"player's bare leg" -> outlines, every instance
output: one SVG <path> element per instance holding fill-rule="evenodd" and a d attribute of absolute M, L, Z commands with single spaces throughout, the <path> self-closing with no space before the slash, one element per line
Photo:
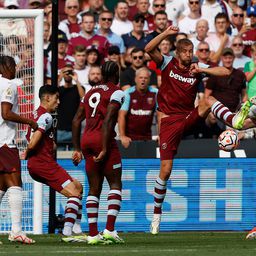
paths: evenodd
<path fill-rule="evenodd" d="M 121 207 L 122 193 L 122 185 L 121 178 L 122 172 L 121 168 L 120 168 L 109 171 L 105 171 L 105 177 L 106 177 L 109 184 L 110 190 L 108 194 L 108 207 L 107 220 L 106 227 L 103 233 L 103 237 L 107 240 L 111 241 L 116 244 L 119 244 L 124 243 L 124 240 L 120 237 L 115 229 L 115 223 Z"/>
<path fill-rule="evenodd" d="M 151 234 L 155 235 L 159 233 L 160 224 L 161 220 L 162 209 L 162 205 L 164 201 L 166 194 L 166 192 L 167 182 L 171 174 L 172 167 L 173 163 L 173 160 L 162 160 L 161 163 L 159 177 L 158 176 L 155 183 L 154 194 L 154 213 L 151 224 L 150 229 Z"/>

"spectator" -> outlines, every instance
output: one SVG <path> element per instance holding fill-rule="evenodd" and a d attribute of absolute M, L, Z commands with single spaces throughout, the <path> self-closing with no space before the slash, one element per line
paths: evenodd
<path fill-rule="evenodd" d="M 98 35 L 94 33 L 95 21 L 94 16 L 90 13 L 87 12 L 82 15 L 82 18 L 81 31 L 77 37 L 74 37 L 70 39 L 69 44 L 68 53 L 72 55 L 74 47 L 77 45 L 83 44 L 86 47 L 90 46 L 96 48 L 102 56 L 103 58 L 107 57 L 107 53 L 109 45 L 108 41 L 105 37 Z"/>
<path fill-rule="evenodd" d="M 132 62 L 131 66 L 122 71 L 120 77 L 120 86 L 122 90 L 125 90 L 135 85 L 135 79 L 134 81 L 135 75 L 135 71 L 144 66 L 144 59 L 145 61 L 144 54 L 144 50 L 138 48 L 134 48 L 131 53 L 132 61 Z M 149 84 L 152 86 L 157 87 L 157 78 L 156 73 L 152 71 L 150 76 L 150 80 Z"/>
<path fill-rule="evenodd" d="M 111 45 L 115 45 L 116 46 L 120 49 L 121 57 L 121 62 L 124 63 L 123 57 L 124 51 L 125 53 L 125 48 L 123 39 L 118 35 L 113 32 L 112 31 L 110 27 L 111 27 L 113 19 L 113 14 L 109 11 L 104 11 L 100 14 L 99 18 L 99 22 L 100 28 L 98 29 L 97 34 L 102 36 L 106 37 Z M 123 66 L 125 65 L 123 64 L 122 64 Z"/>
<path fill-rule="evenodd" d="M 253 96 L 255 99 L 256 93 L 256 43 L 255 41 L 251 48 L 252 61 L 246 63 L 244 68 L 245 76 L 246 74 L 246 79 L 248 83 L 248 96 L 250 100 Z"/>
<path fill-rule="evenodd" d="M 115 46 L 110 46 L 108 52 L 108 60 L 117 63 L 121 71 L 121 63 L 120 48 L 119 50 L 118 46 L 117 46 L 113 45 Z"/>
<path fill-rule="evenodd" d="M 159 11 L 166 11 L 166 0 L 153 0 L 153 1 L 150 8 L 149 7 L 149 12 L 152 8 L 152 13 L 154 14 Z"/>
<path fill-rule="evenodd" d="M 129 33 L 122 35 L 123 41 L 124 39 L 125 47 L 127 48 L 131 46 L 135 46 L 135 47 L 143 49 L 147 43 L 151 40 L 152 37 L 144 33 L 143 28 L 145 20 L 144 16 L 141 14 L 136 14 L 134 17 L 132 24 L 133 24 L 133 30 Z"/>
<path fill-rule="evenodd" d="M 245 32 L 249 30 L 250 28 L 246 22 L 243 21 L 245 21 L 244 16 L 244 12 L 240 7 L 236 7 L 233 9 L 233 13 L 231 17 L 231 22 L 230 26 L 231 30 L 231 35 L 233 36 L 237 35 L 241 35 Z"/>
<path fill-rule="evenodd" d="M 67 54 L 68 45 L 68 41 L 66 36 L 65 33 L 59 30 L 58 39 L 58 73 L 59 73 L 61 69 L 65 67 L 67 63 L 72 63 L 74 62 L 74 58 L 70 55 Z M 51 78 L 51 57 L 49 57 L 47 65 L 47 72 L 46 76 L 47 78 L 48 84 L 50 84 Z"/>
<path fill-rule="evenodd" d="M 251 28 L 249 30 L 242 34 L 243 42 L 243 43 L 245 46 L 244 53 L 246 56 L 251 57 L 251 47 L 256 41 L 256 5 L 255 5 L 247 8 L 247 15 L 250 19 L 250 24 Z"/>
<path fill-rule="evenodd" d="M 86 60 L 87 56 L 86 49 L 84 46 L 85 45 L 77 45 L 75 48 L 73 56 L 74 58 L 74 72 L 77 74 L 78 80 L 85 90 L 85 92 L 89 91 L 91 87 L 89 84 L 88 79 L 88 74 L 90 69 L 90 65 L 86 65 Z"/>
<path fill-rule="evenodd" d="M 104 5 L 104 0 L 88 0 L 89 8 L 87 11 L 91 13 L 94 17 L 95 22 L 98 23 L 100 13 L 104 10 L 105 10 Z"/>
<path fill-rule="evenodd" d="M 232 10 L 233 12 L 235 8 L 239 7 L 240 8 L 238 4 L 238 0 L 226 0 L 226 1 L 228 5 Z"/>
<path fill-rule="evenodd" d="M 152 32 L 154 27 L 154 17 L 153 15 L 149 13 L 149 9 L 150 3 L 149 5 L 149 0 L 137 0 L 137 5 L 138 13 L 143 15 L 145 19 L 143 30 L 146 32 Z"/>
<path fill-rule="evenodd" d="M 115 9 L 115 16 L 112 23 L 111 30 L 115 33 L 119 35 L 125 34 L 131 32 L 133 28 L 132 22 L 128 19 L 128 4 L 124 1 L 119 1 L 116 6 Z M 121 28 L 123 29 L 120 29 Z"/>
<path fill-rule="evenodd" d="M 210 48 L 208 43 L 204 41 L 203 41 L 199 43 L 196 50 L 196 57 L 197 57 L 199 62 L 209 65 L 211 67 L 217 66 L 217 64 L 211 61 L 210 58 Z"/>
<path fill-rule="evenodd" d="M 44 45 L 43 49 L 44 47 L 44 55 L 47 59 L 48 57 L 48 56 L 50 49 L 50 43 L 49 39 L 50 35 L 50 24 L 46 21 L 44 21 L 44 33 L 43 35 Z"/>
<path fill-rule="evenodd" d="M 59 88 L 59 95 L 60 103 L 58 107 L 58 113 L 57 136 L 57 143 L 60 144 L 60 149 L 66 146 L 62 144 L 70 144 L 72 141 L 72 121 L 75 114 L 79 106 L 81 98 L 85 95 L 84 89 L 78 80 L 77 74 L 74 71 L 72 65 L 68 64 L 60 71 L 59 77 L 60 82 L 64 77 L 64 85 Z M 73 84 L 72 81 L 76 81 L 76 84 Z"/>
<path fill-rule="evenodd" d="M 215 25 L 216 33 L 212 33 L 204 40 L 210 45 L 211 55 L 210 57 L 212 61 L 218 63 L 223 50 L 226 47 L 230 47 L 231 45 L 231 37 L 227 34 L 227 30 L 229 25 L 229 20 L 227 14 L 223 13 L 218 13 L 215 18 Z"/>
<path fill-rule="evenodd" d="M 202 18 L 208 20 L 209 26 L 209 32 L 215 32 L 215 18 L 218 13 L 223 13 L 227 14 L 228 20 L 231 19 L 232 11 L 232 10 L 225 1 L 211 0 L 203 0 L 201 8 L 202 14 Z"/>
<path fill-rule="evenodd" d="M 168 16 L 168 20 L 171 20 L 173 25 L 177 25 L 178 21 L 178 19 L 181 15 L 185 9 L 185 5 L 184 5 L 183 1 L 179 1 L 167 0 L 166 3 L 166 12 Z"/>
<path fill-rule="evenodd" d="M 128 5 L 128 19 L 131 20 L 132 20 L 135 14 L 138 13 L 137 4 L 137 0 L 125 0 Z"/>
<path fill-rule="evenodd" d="M 119 116 L 118 121 L 120 137 L 122 145 L 126 148 L 128 148 L 131 142 L 135 140 L 152 140 L 152 135 L 151 128 L 154 114 L 156 110 L 157 106 L 156 98 L 158 89 L 149 86 L 149 82 L 150 72 L 145 66 L 136 70 L 135 75 L 135 86 L 130 88 L 125 91 L 125 100 L 119 112 Z"/>
<path fill-rule="evenodd" d="M 190 10 L 188 15 L 181 17 L 178 21 L 178 25 L 180 32 L 182 32 L 188 34 L 195 34 L 196 32 L 196 24 L 199 19 L 200 21 L 201 15 L 201 5 L 199 0 L 189 0 L 189 10 Z"/>
<path fill-rule="evenodd" d="M 154 31 L 149 34 L 154 38 L 155 37 L 164 31 L 168 26 L 169 25 L 166 12 L 164 11 L 159 11 L 154 14 L 154 25 L 153 29 Z"/>
<path fill-rule="evenodd" d="M 90 67 L 95 65 L 98 66 L 100 65 L 101 61 L 100 54 L 98 50 L 96 48 L 92 47 L 89 46 L 86 51 L 86 56 L 87 54 L 86 61 L 86 65 Z"/>
<path fill-rule="evenodd" d="M 44 14 L 45 16 L 48 15 L 49 12 L 52 12 L 52 0 L 46 0 L 44 3 Z"/>
<path fill-rule="evenodd" d="M 231 74 L 227 76 L 220 77 L 212 76 L 208 79 L 205 91 L 205 97 L 213 96 L 219 101 L 220 101 L 231 110 L 229 111 L 235 112 L 239 109 L 241 102 L 245 103 L 247 99 L 246 88 L 246 79 L 245 74 L 241 71 L 237 69 L 233 68 L 233 62 L 235 58 L 234 51 L 230 48 L 225 48 L 222 53 L 221 59 L 224 67 L 230 70 Z M 215 118 L 211 112 L 209 119 L 213 120 Z M 225 126 L 221 125 L 221 129 L 225 130 Z M 217 119 L 216 120 L 217 123 Z"/>
<path fill-rule="evenodd" d="M 244 47 L 242 38 L 238 35 L 234 37 L 233 36 L 232 43 L 231 47 L 234 53 L 235 57 L 233 64 L 233 66 L 234 68 L 239 69 L 243 71 L 244 67 L 246 62 L 250 61 L 250 58 L 244 55 L 243 54 Z"/>
<path fill-rule="evenodd" d="M 194 46 L 194 52 L 195 52 L 197 48 L 199 43 L 203 41 L 204 41 L 207 36 L 208 30 L 209 30 L 208 21 L 204 19 L 200 19 L 196 24 L 196 34 L 191 36 L 190 37 L 189 39 L 191 40 Z"/>
<path fill-rule="evenodd" d="M 5 0 L 4 3 L 4 8 L 7 9 L 19 9 L 19 4 L 17 0 Z"/>
<path fill-rule="evenodd" d="M 43 7 L 43 5 L 42 0 L 29 0 L 29 9 L 42 9 Z"/>
<path fill-rule="evenodd" d="M 66 35 L 68 39 L 69 40 L 74 37 L 77 37 L 79 33 L 81 30 L 81 18 L 82 17 L 78 16 L 79 10 L 79 4 L 78 0 L 66 0 L 65 3 L 65 9 L 64 9 L 67 16 L 67 18 L 63 20 L 59 23 L 59 29 L 63 31 Z"/>
<path fill-rule="evenodd" d="M 132 50 L 136 48 L 133 46 L 129 47 L 128 47 L 125 52 L 124 57 L 125 67 L 122 67 L 122 70 L 126 68 L 131 66 L 132 62 L 131 52 L 134 51 Z"/>
<path fill-rule="evenodd" d="M 99 66 L 92 66 L 89 71 L 88 78 L 90 87 L 91 86 L 92 88 L 92 86 L 100 84 L 101 80 L 102 82 L 102 78 L 101 67 Z"/>

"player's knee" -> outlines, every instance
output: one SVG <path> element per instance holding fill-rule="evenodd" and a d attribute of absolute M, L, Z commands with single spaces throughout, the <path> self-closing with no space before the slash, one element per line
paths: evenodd
<path fill-rule="evenodd" d="M 101 192 L 102 189 L 100 188 L 90 188 L 88 194 L 91 195 L 98 197 L 100 196 Z"/>

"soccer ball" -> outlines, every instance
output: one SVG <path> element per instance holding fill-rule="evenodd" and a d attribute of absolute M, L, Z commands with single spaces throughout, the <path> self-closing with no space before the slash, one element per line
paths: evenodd
<path fill-rule="evenodd" d="M 238 135 L 234 130 L 225 130 L 219 135 L 218 140 L 218 144 L 220 149 L 225 151 L 229 152 L 237 148 L 239 144 L 239 140 Z"/>

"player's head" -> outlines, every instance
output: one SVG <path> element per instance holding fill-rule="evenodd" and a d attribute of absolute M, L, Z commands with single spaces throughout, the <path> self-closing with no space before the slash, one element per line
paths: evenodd
<path fill-rule="evenodd" d="M 0 75 L 1 73 L 3 77 L 9 79 L 13 79 L 15 78 L 16 70 L 16 64 L 14 58 L 9 56 L 0 56 Z"/>
<path fill-rule="evenodd" d="M 185 38 L 184 39 L 180 39 L 177 43 L 176 48 L 176 53 L 177 57 L 182 65 L 187 67 L 188 66 L 191 64 L 193 56 L 193 44 L 189 39 Z"/>
<path fill-rule="evenodd" d="M 60 102 L 59 99 L 59 91 L 57 87 L 50 85 L 43 85 L 39 90 L 39 94 L 40 102 L 43 107 L 45 107 L 48 112 L 52 112 L 56 110 Z"/>
<path fill-rule="evenodd" d="M 102 74 L 103 82 L 113 82 L 114 84 L 118 84 L 119 82 L 119 68 L 118 64 L 112 61 L 106 61 L 102 66 Z"/>

